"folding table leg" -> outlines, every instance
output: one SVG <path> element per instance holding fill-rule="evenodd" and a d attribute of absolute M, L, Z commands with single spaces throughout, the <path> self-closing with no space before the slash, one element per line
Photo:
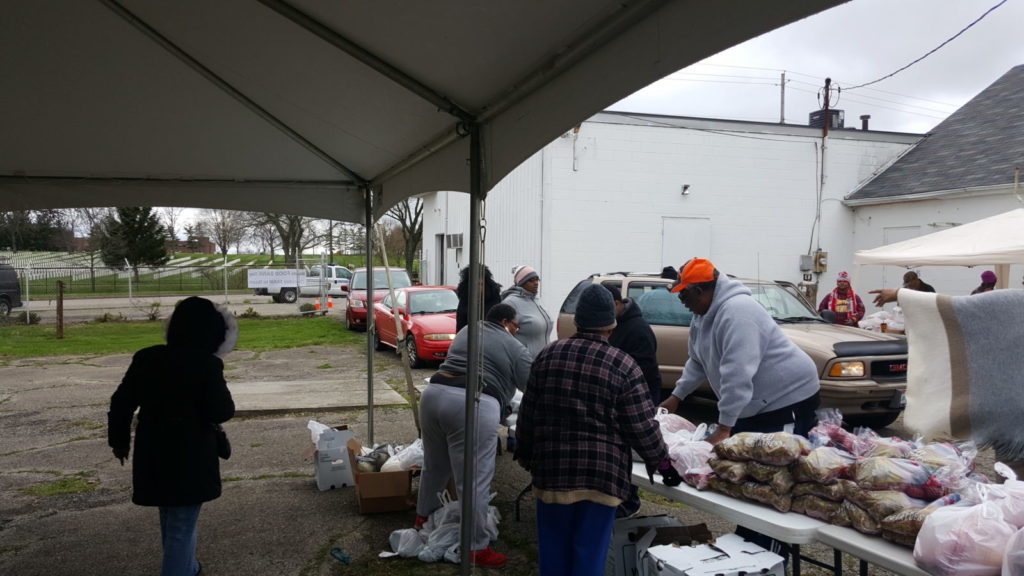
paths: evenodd
<path fill-rule="evenodd" d="M 842 576 L 843 571 L 842 554 L 841 550 L 833 549 L 833 571 L 835 576 Z"/>
<path fill-rule="evenodd" d="M 800 557 L 801 559 L 800 550 L 800 546 L 797 544 L 791 544 L 792 562 L 792 572 L 793 576 L 800 576 L 801 574 Z"/>

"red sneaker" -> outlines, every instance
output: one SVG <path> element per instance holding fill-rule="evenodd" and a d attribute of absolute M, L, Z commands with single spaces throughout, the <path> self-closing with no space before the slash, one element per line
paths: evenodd
<path fill-rule="evenodd" d="M 422 528 L 429 518 L 426 516 L 419 515 L 417 514 L 414 525 L 414 528 L 418 530 Z"/>
<path fill-rule="evenodd" d="M 507 562 L 507 556 L 493 551 L 490 547 L 480 550 L 471 552 L 471 562 L 475 565 L 491 568 L 496 568 L 504 566 Z"/>

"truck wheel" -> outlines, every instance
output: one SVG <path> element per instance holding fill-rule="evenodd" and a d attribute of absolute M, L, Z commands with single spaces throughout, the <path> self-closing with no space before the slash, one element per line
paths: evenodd
<path fill-rule="evenodd" d="M 291 304 L 297 302 L 297 292 L 295 288 L 286 288 L 281 290 L 279 297 L 285 303 Z"/>
<path fill-rule="evenodd" d="M 11 306 L 6 298 L 0 298 L 0 316 L 8 316 L 11 311 Z"/>
<path fill-rule="evenodd" d="M 406 348 L 408 355 L 408 359 L 410 368 L 421 368 L 424 362 L 419 358 L 414 335 L 408 334 L 406 341 Z"/>
<path fill-rule="evenodd" d="M 899 418 L 900 412 L 890 412 L 870 414 L 861 414 L 844 416 L 844 423 L 851 428 L 860 427 L 866 427 L 874 429 L 883 428 L 892 424 Z"/>

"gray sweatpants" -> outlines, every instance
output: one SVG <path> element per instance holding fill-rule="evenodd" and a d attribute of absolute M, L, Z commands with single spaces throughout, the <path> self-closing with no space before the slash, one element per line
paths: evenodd
<path fill-rule="evenodd" d="M 462 493 L 464 466 L 465 422 L 465 389 L 432 383 L 424 389 L 420 402 L 420 420 L 424 453 L 424 462 L 418 494 L 417 514 L 427 516 L 442 505 L 437 494 L 445 490 L 453 476 L 459 499 L 463 499 Z M 474 489 L 474 524 L 472 550 L 481 550 L 489 546 L 490 540 L 485 531 L 491 483 L 494 475 L 500 409 L 498 401 L 490 395 L 481 394 L 478 406 L 475 451 L 476 476 L 472 485 Z"/>

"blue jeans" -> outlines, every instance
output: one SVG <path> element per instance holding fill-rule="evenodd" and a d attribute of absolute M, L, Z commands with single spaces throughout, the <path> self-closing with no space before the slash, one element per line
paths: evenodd
<path fill-rule="evenodd" d="M 540 576 L 604 576 L 616 508 L 587 501 L 582 501 L 569 505 L 545 503 L 538 499 L 536 505 L 539 564 Z"/>
<path fill-rule="evenodd" d="M 160 506 L 159 510 L 163 552 L 161 576 L 193 576 L 198 573 L 200 567 L 196 558 L 197 526 L 201 505 L 187 506 Z"/>

